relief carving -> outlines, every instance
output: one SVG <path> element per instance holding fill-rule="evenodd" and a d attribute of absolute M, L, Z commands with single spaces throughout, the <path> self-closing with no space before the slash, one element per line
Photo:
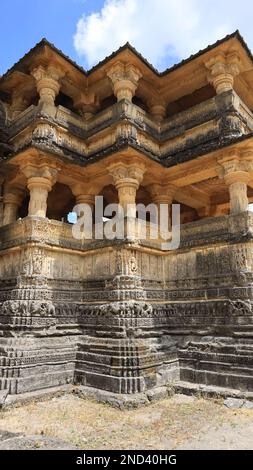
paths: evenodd
<path fill-rule="evenodd" d="M 17 301 L 12 300 L 4 301 L 0 307 L 0 314 L 4 315 L 17 316 L 38 316 L 42 317 L 53 316 L 55 315 L 55 308 L 52 302 L 40 301 L 32 301 L 22 300 L 24 301 L 16 300 Z"/>
<path fill-rule="evenodd" d="M 89 305 L 80 305 L 80 313 L 86 315 L 84 314 L 99 316 L 109 316 L 113 315 L 121 317 L 131 318 L 136 317 L 144 317 L 152 315 L 153 310 L 152 305 L 145 302 L 125 301 L 127 302 L 115 302 L 107 304 L 97 305 L 87 306 Z"/>

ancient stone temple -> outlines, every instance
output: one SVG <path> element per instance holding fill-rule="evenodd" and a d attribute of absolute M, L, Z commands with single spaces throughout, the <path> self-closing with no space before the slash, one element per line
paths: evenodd
<path fill-rule="evenodd" d="M 239 33 L 235 33 L 162 73 L 158 73 L 137 51 L 127 44 L 87 72 L 44 39 L 31 50 L 0 78 L 0 175 L 1 181 L 0 276 L 0 389 L 16 394 L 69 384 L 80 384 L 117 393 L 138 393 L 160 385 L 180 381 L 253 391 L 253 216 L 247 209 L 253 198 L 253 58 Z M 103 196 L 104 204 L 120 203 L 124 210 L 128 204 L 179 204 L 181 208 L 181 238 L 179 248 L 163 250 L 160 238 L 154 239 L 135 231 L 136 211 L 132 209 L 133 236 L 113 239 L 91 237 L 79 239 L 73 236 L 73 224 L 68 221 L 68 215 L 77 204 L 88 204 L 94 214 L 93 229 L 106 223 L 104 218 L 97 220 L 94 211 L 95 196 Z"/>

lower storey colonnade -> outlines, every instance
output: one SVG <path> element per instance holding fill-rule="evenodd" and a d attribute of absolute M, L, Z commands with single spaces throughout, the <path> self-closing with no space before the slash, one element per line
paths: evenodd
<path fill-rule="evenodd" d="M 203 191 L 204 183 L 179 187 L 179 179 L 159 179 L 144 160 L 129 161 L 118 158 L 104 166 L 97 178 L 84 180 L 58 163 L 21 160 L 19 168 L 4 184 L 3 199 L 3 221 L 0 230 L 1 249 L 0 268 L 0 322 L 3 327 L 3 334 L 0 338 L 0 389 L 19 394 L 68 383 L 81 384 L 118 393 L 138 393 L 161 385 L 182 381 L 248 390 L 253 389 L 251 352 L 253 347 L 252 328 L 252 262 L 252 215 L 247 211 L 251 195 L 251 168 L 249 159 L 227 158 L 222 157 L 216 163 L 218 176 L 207 178 L 204 184 L 221 188 L 220 199 Z M 76 204 L 88 204 L 94 212 L 96 195 L 104 195 L 105 204 L 119 202 L 125 211 L 131 205 L 130 217 L 136 218 L 136 204 L 169 204 L 181 200 L 183 220 L 190 222 L 181 225 L 180 248 L 165 252 L 159 244 L 144 239 L 102 240 L 81 240 L 73 238 L 71 225 L 60 222 Z"/>
<path fill-rule="evenodd" d="M 220 201 L 211 197 L 199 189 L 198 185 L 177 186 L 177 181 L 162 179 L 152 173 L 155 169 L 147 169 L 142 161 L 126 164 L 122 159 L 109 164 L 104 173 L 97 178 L 86 181 L 80 174 L 75 177 L 70 175 L 68 169 L 62 169 L 57 162 L 33 163 L 25 161 L 20 164 L 18 169 L 4 182 L 2 202 L 2 225 L 7 225 L 24 216 L 46 217 L 67 222 L 67 216 L 77 204 L 88 204 L 94 213 L 95 196 L 103 196 L 105 200 L 104 204 L 119 203 L 129 217 L 136 218 L 136 204 L 140 203 L 147 207 L 152 202 L 159 208 L 161 204 L 167 204 L 170 209 L 173 202 L 181 204 L 181 223 L 194 221 L 206 217 L 230 213 L 235 214 L 247 211 L 249 202 L 253 199 L 253 183 L 251 179 L 252 164 L 250 159 L 245 161 L 236 157 L 218 159 L 216 180 L 220 181 L 219 189 L 221 193 Z M 206 186 L 212 183 L 214 178 L 206 178 Z M 169 218 L 172 212 L 169 208 Z"/>

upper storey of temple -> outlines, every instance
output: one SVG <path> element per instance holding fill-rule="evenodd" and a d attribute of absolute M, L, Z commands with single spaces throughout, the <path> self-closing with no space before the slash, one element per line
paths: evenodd
<path fill-rule="evenodd" d="M 16 220 L 16 216 L 37 215 L 38 197 L 44 194 L 42 214 L 61 221 L 76 202 L 93 201 L 96 195 L 102 194 L 107 202 L 125 201 L 126 194 L 132 197 L 135 191 L 136 201 L 147 204 L 152 201 L 180 202 L 182 221 L 193 221 L 203 217 L 237 212 L 248 208 L 248 201 L 253 202 L 253 57 L 239 33 L 236 32 L 160 74 L 128 43 L 87 73 L 44 39 L 0 78 L 0 182 L 3 189 L 4 225 Z"/>
<path fill-rule="evenodd" d="M 60 89 L 56 86 L 55 93 L 63 94 L 72 100 L 72 106 L 76 111 L 81 112 L 84 105 L 92 103 L 92 97 L 96 105 L 96 111 L 106 106 L 105 100 L 111 98 L 113 93 L 116 99 L 136 97 L 139 104 L 155 116 L 154 105 L 164 107 L 164 112 L 157 113 L 163 117 L 176 113 L 213 96 L 233 88 L 249 107 L 253 109 L 253 95 L 249 93 L 253 86 L 253 57 L 238 31 L 230 35 L 165 71 L 160 73 L 150 64 L 128 43 L 87 72 L 45 39 L 42 40 L 1 77 L 0 90 L 6 94 L 10 100 L 15 101 L 15 94 L 23 93 L 26 101 L 32 103 L 36 98 L 36 91 L 43 76 L 56 81 Z"/>
<path fill-rule="evenodd" d="M 235 32 L 162 73 L 158 72 L 128 43 L 87 72 L 44 39 L 31 50 L 0 78 L 0 98 L 4 112 L 4 125 L 0 123 L 0 131 L 4 129 L 5 143 L 0 150 L 2 154 L 13 157 L 29 146 L 49 151 L 78 164 L 83 164 L 129 146 L 168 167 L 221 147 L 235 140 L 250 136 L 253 129 L 253 57 L 239 33 Z"/>

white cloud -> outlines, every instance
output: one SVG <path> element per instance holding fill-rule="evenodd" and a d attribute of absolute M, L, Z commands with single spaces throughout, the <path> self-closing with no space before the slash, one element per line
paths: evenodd
<path fill-rule="evenodd" d="M 101 11 L 87 15 L 83 15 L 78 22 L 74 42 L 75 47 L 79 55 L 84 58 L 86 64 L 89 68 L 128 41 L 155 66 L 162 69 L 172 61 L 184 58 L 231 32 L 239 28 L 249 43 L 253 44 L 253 30 L 251 24 L 253 9 L 253 3 L 249 0 L 221 0 L 106 0 Z"/>

